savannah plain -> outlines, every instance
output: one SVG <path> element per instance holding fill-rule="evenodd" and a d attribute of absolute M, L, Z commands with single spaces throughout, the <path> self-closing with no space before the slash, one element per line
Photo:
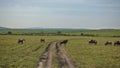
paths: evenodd
<path fill-rule="evenodd" d="M 39 61 L 39 58 L 41 54 L 42 54 L 49 43 L 56 40 L 61 40 L 68 39 L 68 43 L 66 45 L 62 45 L 65 50 L 66 50 L 67 54 L 73 61 L 76 66 L 76 68 L 120 68 L 120 45 L 116 46 L 113 45 L 115 44 L 105 46 L 105 42 L 108 41 L 112 41 L 112 43 L 113 43 L 118 40 L 120 41 L 120 30 L 0 30 L 0 68 L 36 68 Z M 58 68 L 58 63 L 57 56 L 58 55 L 54 54 L 53 64 L 53 68 Z M 98 44 L 96 45 L 88 43 L 89 40 L 93 39 L 97 40 Z M 25 40 L 24 44 L 18 44 L 17 42 L 19 38 L 24 38 Z M 40 41 L 41 37 L 45 39 L 45 43 L 41 43 Z M 54 49 L 54 53 L 56 52 Z"/>

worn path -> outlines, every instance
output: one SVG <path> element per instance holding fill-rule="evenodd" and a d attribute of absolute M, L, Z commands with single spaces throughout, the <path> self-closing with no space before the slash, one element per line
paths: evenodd
<path fill-rule="evenodd" d="M 63 49 L 61 42 L 63 41 L 55 41 L 50 43 L 49 43 L 42 55 L 40 57 L 39 62 L 37 66 L 37 68 L 54 68 L 53 65 L 53 59 L 58 59 L 59 62 L 56 64 L 58 64 L 58 68 L 76 68 L 75 64 L 73 62 L 69 57 L 67 54 L 67 53 L 64 48 Z M 54 51 L 53 51 L 55 48 L 56 46 L 56 52 L 55 52 L 58 57 L 58 58 L 53 57 Z"/>

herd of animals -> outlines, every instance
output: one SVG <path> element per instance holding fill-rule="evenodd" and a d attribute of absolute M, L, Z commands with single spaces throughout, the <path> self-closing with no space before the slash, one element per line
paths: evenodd
<path fill-rule="evenodd" d="M 25 41 L 25 39 L 23 38 L 19 38 L 18 40 L 18 44 L 23 44 Z M 40 39 L 41 44 L 43 42 L 45 42 L 45 39 Z"/>
<path fill-rule="evenodd" d="M 107 41 L 103 44 L 106 45 L 110 45 L 114 44 L 114 46 L 116 46 L 120 45 L 120 41 L 114 41 L 116 42 L 108 41 Z M 95 40 L 89 40 L 88 44 L 89 42 L 89 44 L 93 44 L 97 45 L 98 42 Z M 25 40 L 26 39 L 21 38 L 19 39 L 18 40 L 18 44 L 23 44 Z M 65 40 L 61 41 L 61 44 L 65 44 L 69 41 L 68 40 Z M 45 39 L 41 38 L 43 39 L 40 39 L 40 42 L 43 43 L 45 42 Z"/>
<path fill-rule="evenodd" d="M 114 46 L 116 46 L 120 45 L 120 41 L 114 41 L 116 42 L 108 41 L 107 41 L 103 44 L 106 45 L 110 45 L 114 44 Z M 95 44 L 95 46 L 98 42 L 95 40 L 90 40 L 89 43 L 91 44 Z"/>

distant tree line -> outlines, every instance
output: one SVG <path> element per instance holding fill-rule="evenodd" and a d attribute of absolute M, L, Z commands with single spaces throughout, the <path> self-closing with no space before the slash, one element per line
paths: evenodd
<path fill-rule="evenodd" d="M 61 32 L 63 31 L 50 32 L 42 32 L 44 31 L 35 33 L 34 32 L 28 33 L 14 33 L 11 31 L 6 32 L 8 33 L 0 33 L 0 35 L 29 35 L 36 36 L 34 35 L 43 36 L 84 36 L 97 37 L 100 35 L 96 34 L 91 34 L 83 33 L 83 32 L 79 34 L 74 34 L 70 33 L 72 34 L 68 33 L 70 34 L 66 33 Z M 110 37 L 120 37 L 120 36 L 107 36 Z"/>

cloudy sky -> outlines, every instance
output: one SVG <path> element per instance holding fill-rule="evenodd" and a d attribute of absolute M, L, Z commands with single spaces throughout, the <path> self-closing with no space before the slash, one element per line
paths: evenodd
<path fill-rule="evenodd" d="M 99 28 L 111 28 L 120 29 L 120 0 L 0 0 L 0 26 L 6 27 L 19 28 L 36 27 L 57 27 L 74 28 L 90 28 L 94 29 Z"/>

